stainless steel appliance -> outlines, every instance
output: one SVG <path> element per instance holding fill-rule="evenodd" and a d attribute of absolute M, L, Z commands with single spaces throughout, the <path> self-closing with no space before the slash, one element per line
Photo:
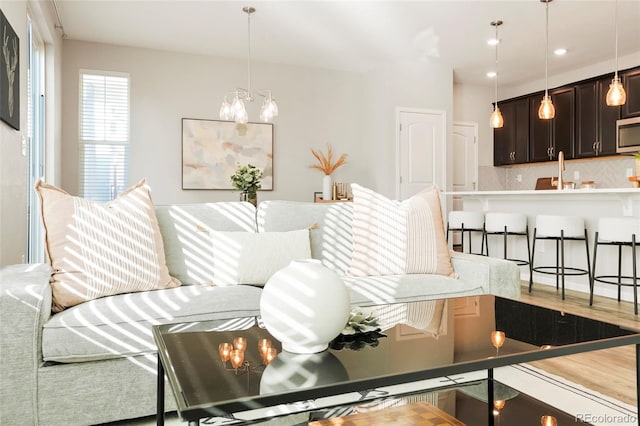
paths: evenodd
<path fill-rule="evenodd" d="M 617 120 L 616 124 L 617 130 L 617 153 L 631 153 L 640 152 L 640 117 L 634 117 L 625 119 Z"/>

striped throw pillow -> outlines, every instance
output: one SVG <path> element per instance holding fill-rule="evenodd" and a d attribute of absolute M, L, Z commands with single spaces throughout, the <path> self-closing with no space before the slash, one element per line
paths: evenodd
<path fill-rule="evenodd" d="M 386 197 L 360 185 L 352 184 L 354 210 L 353 223 L 353 250 L 352 261 L 348 273 L 355 276 L 410 274 L 422 273 L 454 276 L 450 259 L 450 255 L 446 241 L 439 196 L 439 191 L 437 187 L 426 189 L 404 201 L 391 200 Z"/>
<path fill-rule="evenodd" d="M 71 195 L 59 188 L 39 181 L 35 188 L 40 198 L 41 214 L 46 234 L 46 252 L 53 271 L 51 281 L 54 313 L 86 301 L 109 295 L 175 287 L 181 283 L 169 275 L 166 265 L 163 244 L 150 194 L 149 188 L 144 180 L 127 190 L 110 203 L 99 203 Z"/>

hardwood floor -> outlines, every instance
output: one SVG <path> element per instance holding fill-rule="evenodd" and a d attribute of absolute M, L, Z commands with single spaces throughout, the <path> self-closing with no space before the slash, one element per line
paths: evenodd
<path fill-rule="evenodd" d="M 636 366 L 635 347 L 628 346 L 575 355 L 530 363 L 537 367 L 629 404 L 636 405 Z M 534 283 L 532 292 L 528 294 L 528 283 L 523 282 L 521 300 L 529 303 L 619 325 L 624 328 L 640 331 L 640 316 L 634 315 L 633 303 L 627 302 L 619 302 L 613 299 L 595 296 L 593 306 L 589 307 L 589 294 L 566 290 L 565 301 L 554 287 Z"/>

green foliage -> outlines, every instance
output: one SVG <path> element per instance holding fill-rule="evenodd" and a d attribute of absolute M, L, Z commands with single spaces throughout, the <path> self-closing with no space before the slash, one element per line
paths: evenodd
<path fill-rule="evenodd" d="M 254 193 L 261 188 L 261 183 L 260 181 L 263 176 L 263 171 L 250 164 L 242 167 L 239 163 L 236 172 L 230 177 L 233 187 L 240 191 L 245 191 L 250 193 Z"/>

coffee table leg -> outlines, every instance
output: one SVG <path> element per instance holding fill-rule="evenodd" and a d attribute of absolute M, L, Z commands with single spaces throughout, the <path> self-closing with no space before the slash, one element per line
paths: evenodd
<path fill-rule="evenodd" d="M 636 347 L 636 391 L 638 415 L 640 418 L 640 344 L 637 344 Z"/>
<path fill-rule="evenodd" d="M 161 359 L 158 353 L 157 362 L 158 367 L 157 372 L 157 412 L 156 416 L 157 426 L 164 426 L 164 370 Z"/>
<path fill-rule="evenodd" d="M 494 384 L 493 380 L 494 376 L 492 367 L 486 372 L 488 373 L 487 380 L 487 391 L 488 425 L 490 426 L 494 426 L 494 417 L 493 413 L 494 397 Z"/>

